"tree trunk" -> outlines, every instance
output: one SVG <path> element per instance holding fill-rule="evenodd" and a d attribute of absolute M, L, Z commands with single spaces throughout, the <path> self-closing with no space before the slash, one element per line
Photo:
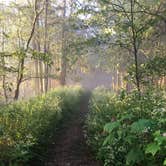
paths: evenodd
<path fill-rule="evenodd" d="M 24 66 L 24 61 L 25 61 L 24 57 L 22 57 L 19 63 L 19 69 L 17 79 L 17 83 L 14 97 L 14 100 L 17 100 L 19 96 L 19 92 L 21 83 L 23 78 Z"/>
<path fill-rule="evenodd" d="M 20 60 L 19 65 L 17 80 L 16 90 L 15 91 L 14 100 L 18 100 L 20 89 L 20 85 L 21 85 L 24 74 L 23 71 L 24 73 L 24 69 L 25 57 L 24 55 Z M 37 12 L 38 7 L 37 6 L 38 3 L 37 2 L 39 1 L 35 0 L 35 14 L 32 26 L 31 32 L 26 44 L 26 47 L 24 51 L 25 56 L 26 54 L 29 48 L 30 43 L 33 37 L 35 31 L 36 23 L 40 14 L 41 14 L 42 10 L 39 12 Z"/>
<path fill-rule="evenodd" d="M 139 93 L 141 92 L 140 87 L 140 81 L 139 74 L 138 59 L 138 55 L 137 40 L 137 35 L 136 33 L 134 21 L 135 21 L 134 18 L 134 5 L 135 1 L 131 0 L 131 21 L 132 37 L 132 42 L 134 55 L 135 67 L 135 77 L 137 89 Z"/>
<path fill-rule="evenodd" d="M 66 48 L 65 33 L 66 27 L 65 23 L 66 13 L 66 0 L 63 0 L 64 5 L 63 8 L 64 8 L 63 11 L 63 18 L 62 33 L 62 51 L 61 66 L 61 74 L 60 79 L 60 83 L 63 87 L 66 83 L 66 80 L 67 66 L 66 52 Z"/>
<path fill-rule="evenodd" d="M 2 81 L 3 92 L 4 94 L 5 101 L 7 104 L 8 100 L 8 99 L 6 87 L 6 74 L 4 69 L 3 70 Z M 4 35 L 2 35 L 2 52 L 6 51 L 5 50 L 5 44 Z M 2 62 L 3 68 L 5 67 L 5 57 L 2 57 Z M 6 27 L 2 26 L 2 32 L 5 32 L 5 28 Z"/>
<path fill-rule="evenodd" d="M 43 79 L 43 64 L 41 60 L 39 60 L 38 63 L 39 75 L 38 73 L 39 77 L 39 87 L 40 93 L 43 93 L 44 92 Z M 37 51 L 40 52 L 41 51 L 41 47 L 40 36 L 41 38 L 39 30 L 40 24 L 39 26 L 40 22 L 39 24 L 40 18 L 38 18 L 37 22 L 36 26 L 37 24 L 37 30 L 38 28 L 37 34 L 36 43 L 37 47 Z"/>
<path fill-rule="evenodd" d="M 45 0 L 45 25 L 44 40 L 44 53 L 47 54 L 48 52 L 48 22 L 47 24 L 48 16 L 48 10 L 49 0 Z M 45 83 L 44 81 L 45 88 L 45 92 L 49 91 L 48 90 L 48 73 L 49 69 L 48 62 L 45 62 Z"/>
<path fill-rule="evenodd" d="M 2 80 L 2 84 L 4 95 L 5 101 L 7 104 L 8 100 L 7 92 L 6 85 L 6 74 L 4 70 L 3 73 Z M 4 68 L 5 66 L 5 60 L 3 56 L 2 58 L 2 64 Z"/>
<path fill-rule="evenodd" d="M 40 88 L 39 75 L 39 64 L 38 60 L 35 60 L 35 74 L 36 78 L 35 85 L 36 89 L 35 87 L 36 91 L 37 96 L 38 95 L 40 91 L 39 86 Z"/>
<path fill-rule="evenodd" d="M 39 88 L 40 84 L 39 79 L 39 64 L 37 59 L 35 60 L 34 61 L 34 69 L 35 77 L 36 77 L 34 81 L 35 87 L 35 94 L 38 95 L 40 91 Z M 37 50 L 37 43 L 36 39 L 37 38 L 33 39 L 33 49 L 36 50 Z"/>

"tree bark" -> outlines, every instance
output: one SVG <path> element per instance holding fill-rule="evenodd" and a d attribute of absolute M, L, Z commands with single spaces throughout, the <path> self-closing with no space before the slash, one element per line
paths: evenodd
<path fill-rule="evenodd" d="M 131 21 L 132 37 L 132 42 L 134 54 L 135 68 L 135 77 L 137 89 L 139 93 L 141 92 L 140 87 L 140 81 L 139 74 L 138 59 L 138 54 L 137 41 L 137 37 L 135 29 L 134 20 L 134 12 L 133 14 L 134 10 L 134 3 L 136 3 L 132 0 L 131 1 Z"/>
<path fill-rule="evenodd" d="M 39 88 L 40 86 L 39 90 L 40 88 L 40 93 L 43 93 L 44 91 L 43 76 L 43 63 L 40 59 L 38 62 L 39 74 Z M 39 30 L 39 25 L 40 27 L 39 23 L 40 19 L 38 17 L 37 24 L 37 29 L 38 27 L 37 36 L 36 42 L 37 46 L 37 51 L 40 52 L 41 50 L 41 45 L 40 38 L 41 38 Z"/>
<path fill-rule="evenodd" d="M 35 94 L 38 95 L 40 91 L 39 86 L 40 88 L 39 75 L 39 64 L 37 59 L 35 59 L 34 62 L 34 68 L 35 76 L 34 80 L 35 88 Z M 33 39 L 33 49 L 36 50 L 37 50 L 37 43 L 36 39 L 37 41 L 36 37 L 34 38 Z"/>
<path fill-rule="evenodd" d="M 4 69 L 5 67 L 5 58 L 3 55 L 2 60 L 3 73 L 2 78 L 2 85 L 5 101 L 7 104 L 8 100 L 6 85 L 6 74 Z M 1 33 L 2 37 L 2 42 L 1 49 L 2 47 L 2 52 L 5 52 L 5 41 L 3 33 L 2 35 Z M 5 27 L 3 24 L 2 29 L 2 33 L 5 32 Z M 2 9 L 3 11 L 4 13 L 4 8 Z"/>
<path fill-rule="evenodd" d="M 49 0 L 45 0 L 45 25 L 44 40 L 44 53 L 47 54 L 48 54 L 48 22 L 47 24 L 48 20 L 47 22 L 48 18 L 48 10 Z M 49 69 L 48 62 L 45 62 L 45 85 L 44 83 L 45 87 L 45 94 L 48 90 L 48 71 Z"/>
<path fill-rule="evenodd" d="M 20 86 L 24 75 L 24 69 L 25 57 L 27 52 L 29 48 L 30 43 L 32 39 L 33 35 L 35 31 L 36 23 L 38 19 L 39 16 L 43 10 L 43 9 L 39 12 L 37 12 L 37 0 L 35 0 L 35 10 L 34 8 L 35 12 L 34 10 L 35 14 L 34 20 L 33 22 L 31 32 L 29 38 L 28 38 L 25 50 L 24 49 L 25 56 L 21 57 L 20 61 L 18 74 L 17 78 L 17 82 L 14 98 L 14 100 L 18 100 L 20 90 Z"/>
<path fill-rule="evenodd" d="M 66 45 L 65 36 L 66 26 L 65 22 L 66 14 L 66 0 L 63 0 L 64 5 L 63 8 L 63 18 L 62 33 L 62 51 L 61 66 L 61 74 L 60 79 L 60 83 L 63 87 L 66 83 L 66 79 L 67 69 L 67 65 L 66 50 Z"/>

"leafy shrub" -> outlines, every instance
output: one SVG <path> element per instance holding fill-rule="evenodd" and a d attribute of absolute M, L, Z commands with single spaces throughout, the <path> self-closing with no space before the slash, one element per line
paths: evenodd
<path fill-rule="evenodd" d="M 146 91 L 141 97 L 135 92 L 128 94 L 124 92 L 117 96 L 107 91 L 100 90 L 96 90 L 93 94 L 90 103 L 90 112 L 87 119 L 86 123 L 87 135 L 87 142 L 92 148 L 97 155 L 98 158 L 103 161 L 105 166 L 109 165 L 116 166 L 122 166 L 126 165 L 133 166 L 139 165 L 156 166 L 164 165 L 166 161 L 166 103 L 164 95 L 158 91 Z"/>
<path fill-rule="evenodd" d="M 81 93 L 81 87 L 73 87 L 69 88 L 65 87 L 66 88 L 59 88 L 45 95 L 39 96 L 29 100 L 30 101 L 22 101 L 16 102 L 12 104 L 7 105 L 0 108 L 0 165 L 11 165 L 11 163 L 16 163 L 20 165 L 26 162 L 36 155 L 41 155 L 36 153 L 34 149 L 37 147 L 42 147 L 49 142 L 53 132 L 62 118 L 73 111 L 77 108 Z"/>

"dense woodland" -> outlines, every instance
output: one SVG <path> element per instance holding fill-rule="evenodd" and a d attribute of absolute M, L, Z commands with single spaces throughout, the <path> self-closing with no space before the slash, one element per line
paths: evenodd
<path fill-rule="evenodd" d="M 90 162 L 89 166 L 96 166 L 100 165 L 107 166 L 166 166 L 166 0 L 160 0 L 0 0 L 0 7 L 0 120 L 0 166 L 14 166 L 45 165 L 49 155 L 48 149 L 53 140 L 58 143 L 57 131 L 62 125 L 67 123 L 71 131 L 74 125 L 67 122 L 73 120 L 75 115 L 79 117 L 78 112 L 84 112 L 83 124 L 79 129 L 83 133 L 86 144 L 97 165 Z M 87 94 L 91 93 L 88 103 L 82 103 Z M 82 166 L 74 160 L 68 163 L 74 166 Z M 68 166 L 65 162 L 60 164 L 58 162 L 51 165 Z M 82 110 L 86 104 L 88 110 Z"/>

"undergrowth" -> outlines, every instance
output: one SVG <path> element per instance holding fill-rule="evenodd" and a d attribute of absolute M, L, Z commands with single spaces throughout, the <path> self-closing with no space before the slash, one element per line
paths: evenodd
<path fill-rule="evenodd" d="M 44 95 L 36 97 L 27 101 L 21 101 L 15 102 L 11 104 L 6 105 L 0 108 L 0 166 L 25 166 L 33 157 L 37 160 L 44 160 L 45 154 L 44 154 L 47 146 L 53 135 L 56 128 L 64 117 L 67 116 L 77 110 L 80 98 L 82 91 L 80 87 L 71 87 L 69 88 L 66 87 L 62 88 L 58 88 Z"/>
<path fill-rule="evenodd" d="M 88 117 L 86 121 L 87 140 L 88 146 L 89 144 L 99 160 L 103 161 L 103 166 L 159 166 L 166 165 L 166 100 L 165 95 L 162 91 L 148 90 L 141 95 L 134 91 L 128 94 L 124 91 L 117 95 L 111 93 L 110 91 L 102 89 L 98 89 L 93 92 L 91 101 L 89 106 L 90 110 Z"/>

